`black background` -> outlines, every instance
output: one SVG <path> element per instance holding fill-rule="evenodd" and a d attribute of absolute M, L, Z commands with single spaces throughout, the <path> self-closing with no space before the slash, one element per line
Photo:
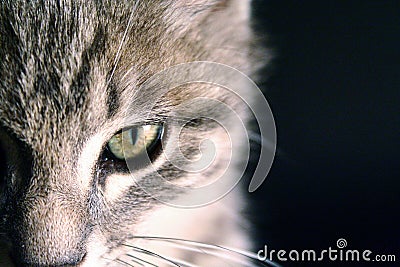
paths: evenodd
<path fill-rule="evenodd" d="M 275 56 L 270 65 L 262 71 L 260 86 L 264 91 L 274 114 L 278 140 L 276 158 L 266 181 L 256 192 L 249 195 L 251 208 L 249 214 L 254 226 L 255 252 L 267 245 L 269 249 L 316 249 L 336 248 L 336 242 L 340 237 L 347 240 L 347 249 L 370 250 L 375 254 L 396 254 L 397 263 L 350 263 L 325 261 L 317 266 L 400 266 L 400 214 L 400 164 L 398 155 L 400 146 L 400 1 L 270 1 L 254 0 L 253 5 L 256 31 L 264 40 L 264 44 L 274 51 Z M 309 262 L 303 264 L 288 262 L 282 266 L 310 266 Z"/>

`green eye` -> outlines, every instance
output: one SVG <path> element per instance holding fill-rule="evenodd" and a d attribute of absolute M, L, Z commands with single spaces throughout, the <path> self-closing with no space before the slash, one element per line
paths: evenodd
<path fill-rule="evenodd" d="M 163 131 L 163 126 L 159 125 L 146 125 L 142 126 L 136 126 L 122 130 L 122 131 L 114 135 L 108 142 L 108 147 L 110 151 L 117 159 L 124 160 L 129 160 L 139 156 L 146 152 L 151 154 L 154 149 L 157 145 L 161 139 Z"/>

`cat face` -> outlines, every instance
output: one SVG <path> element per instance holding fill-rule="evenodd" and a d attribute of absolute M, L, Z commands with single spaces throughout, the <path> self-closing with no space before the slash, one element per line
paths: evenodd
<path fill-rule="evenodd" d="M 221 103 L 234 109 L 245 118 L 239 99 L 227 91 L 210 84 L 183 84 L 163 91 L 166 79 L 175 80 L 186 73 L 180 71 L 149 84 L 149 79 L 158 73 L 180 63 L 196 61 L 214 61 L 249 70 L 248 50 L 250 37 L 247 21 L 247 1 L 218 1 L 194 0 L 180 1 L 73 2 L 51 2 L 27 3 L 18 1 L 2 2 L 0 12 L 0 99 L 1 140 L 7 162 L 7 174 L 2 183 L 2 230 L 15 264 L 33 266 L 60 266 L 69 265 L 96 266 L 118 264 L 121 255 L 133 249 L 125 244 L 136 244 L 134 237 L 148 232 L 208 240 L 222 211 L 219 203 L 193 211 L 179 211 L 159 202 L 160 198 L 167 200 L 185 197 L 183 192 L 175 187 L 166 186 L 156 179 L 161 176 L 170 183 L 181 186 L 198 186 L 210 183 L 227 169 L 232 151 L 230 138 L 236 136 L 219 125 L 233 123 L 233 119 L 218 108 Z M 195 162 L 205 155 L 212 155 L 212 163 L 199 171 L 185 171 L 186 162 Z M 193 228 L 192 223 L 196 220 L 204 221 L 204 229 Z M 213 147 L 202 147 L 202 141 L 208 138 L 213 141 Z M 225 228 L 236 232 L 236 224 L 230 223 Z M 193 99 L 207 99 L 193 103 Z"/>

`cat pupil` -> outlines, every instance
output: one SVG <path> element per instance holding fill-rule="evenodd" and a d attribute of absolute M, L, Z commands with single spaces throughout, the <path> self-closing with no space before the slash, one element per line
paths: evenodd
<path fill-rule="evenodd" d="M 130 144 L 135 145 L 138 140 L 138 136 L 139 134 L 137 129 L 136 128 L 134 129 L 130 128 L 132 129 L 128 130 L 128 137 L 129 137 L 127 141 L 131 142 L 130 143 Z"/>

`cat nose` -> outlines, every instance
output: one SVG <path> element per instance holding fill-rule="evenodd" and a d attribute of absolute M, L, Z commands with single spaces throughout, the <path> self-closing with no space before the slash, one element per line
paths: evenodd
<path fill-rule="evenodd" d="M 81 266 L 80 264 L 84 262 L 86 256 L 86 252 L 81 255 L 76 255 L 72 257 L 58 261 L 53 262 L 50 264 L 42 264 L 39 262 L 30 261 L 28 262 L 13 254 L 11 254 L 11 258 L 12 264 L 7 265 L 5 265 L 10 267 L 14 266 L 19 267 L 77 267 Z"/>
<path fill-rule="evenodd" d="M 42 267 L 53 266 L 57 267 L 66 266 L 76 266 L 81 263 L 86 252 L 86 240 L 91 230 L 89 223 L 89 218 L 86 208 L 82 203 L 84 201 L 70 189 L 69 195 L 59 191 L 54 191 L 43 196 L 37 196 L 20 198 L 21 201 L 17 207 L 24 207 L 15 211 L 14 224 L 11 230 L 13 238 L 13 247 L 16 254 L 16 258 L 21 264 L 16 266 L 35 266 Z"/>

